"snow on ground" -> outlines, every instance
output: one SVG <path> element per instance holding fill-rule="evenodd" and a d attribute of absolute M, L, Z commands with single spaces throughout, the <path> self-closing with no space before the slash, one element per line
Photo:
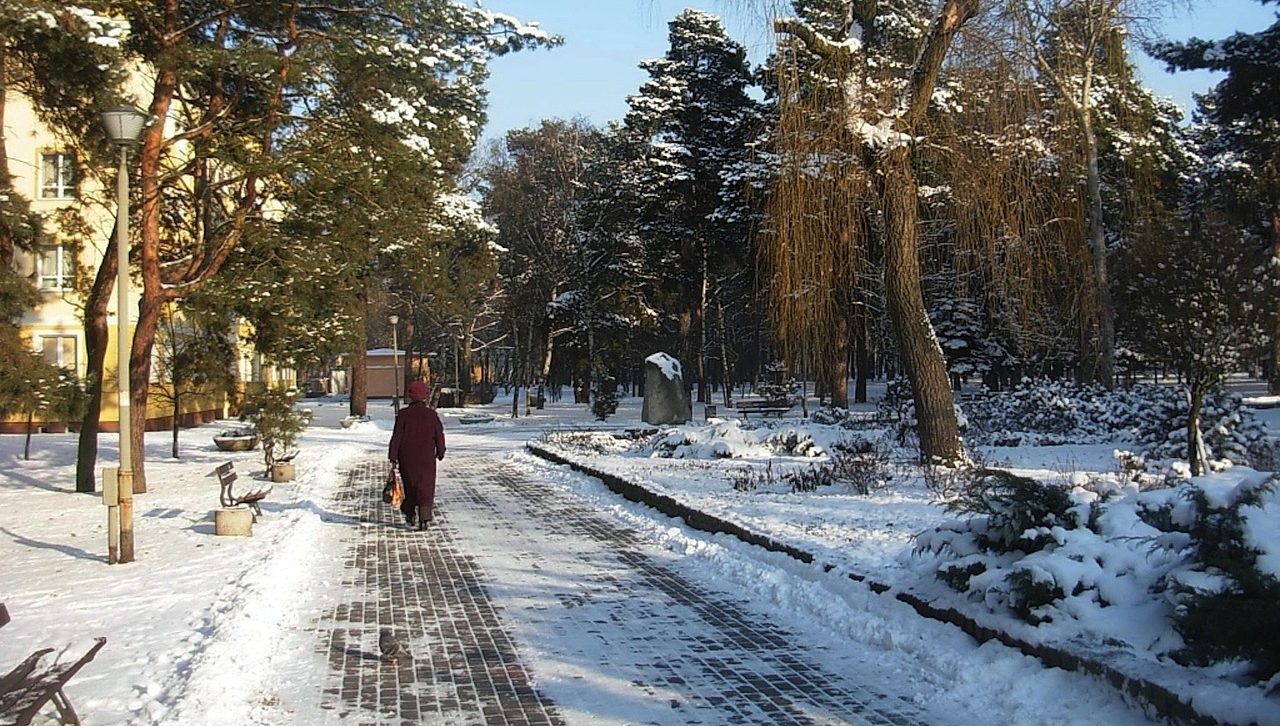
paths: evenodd
<path fill-rule="evenodd" d="M 38 648 L 108 636 L 108 645 L 73 681 L 68 691 L 89 724 L 212 723 L 266 723 L 286 702 L 291 723 L 316 723 L 333 716 L 308 710 L 320 686 L 303 674 L 324 673 L 306 625 L 331 604 L 338 565 L 333 548 L 353 523 L 325 509 L 345 466 L 359 458 L 383 455 L 393 414 L 387 401 L 370 402 L 371 422 L 340 428 L 347 404 L 318 398 L 302 404 L 316 409 L 314 424 L 302 435 L 298 481 L 275 485 L 251 539 L 214 537 L 212 517 L 219 490 L 213 466 L 232 459 L 242 479 L 265 478 L 260 452 L 227 454 L 216 450 L 211 439 L 227 422 L 181 431 L 181 459 L 170 459 L 168 432 L 147 434 L 148 493 L 135 498 L 136 563 L 107 566 L 105 509 L 98 495 L 74 494 L 75 434 L 47 434 L 33 437 L 31 461 L 22 460 L 23 436 L 0 435 L 0 594 L 14 620 L 0 631 L 0 668 L 7 668 Z M 720 537 L 710 538 L 604 492 L 598 484 L 519 453 L 523 440 L 601 428 L 617 431 L 639 425 L 639 399 L 628 399 L 605 425 L 592 421 L 584 406 L 557 403 L 511 422 L 509 398 L 482 410 L 499 418 L 490 423 L 462 426 L 459 409 L 442 411 L 453 442 L 500 457 L 511 457 L 604 508 L 613 508 L 661 543 L 782 610 L 812 614 L 818 625 L 865 642 L 890 643 L 952 673 L 957 704 L 1001 703 L 990 722 L 1020 723 L 1039 713 L 1077 713 L 1082 724 L 1100 712 L 1121 720 L 1123 709 L 1102 685 L 1080 688 L 1080 679 L 1038 665 L 997 645 L 977 646 L 952 628 L 921 621 L 901 605 L 842 579 Z M 779 491 L 734 492 L 722 461 L 651 459 L 598 454 L 593 462 L 779 539 L 802 544 L 836 567 L 891 580 L 917 534 L 947 517 L 919 481 L 900 478 L 869 496 L 827 492 L 798 496 Z M 1107 447 L 1027 447 L 988 455 L 1029 472 L 1114 470 Z M 115 464 L 115 435 L 100 438 L 99 466 Z M 1273 431 L 1280 431 L 1280 409 L 1260 411 Z M 261 688 L 263 672 L 273 672 L 274 690 Z M 1280 723 L 1274 712 L 1258 721 Z"/>

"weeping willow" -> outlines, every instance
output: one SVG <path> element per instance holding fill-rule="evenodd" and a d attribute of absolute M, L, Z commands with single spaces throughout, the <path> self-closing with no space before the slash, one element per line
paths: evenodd
<path fill-rule="evenodd" d="M 781 352 L 791 366 L 803 354 L 819 371 L 830 372 L 847 350 L 847 336 L 836 333 L 847 321 L 861 278 L 869 269 L 868 241 L 873 232 L 867 210 L 871 208 L 868 176 L 855 142 L 846 131 L 842 100 L 833 100 L 837 88 L 814 88 L 801 80 L 834 76 L 841 68 L 803 68 L 794 51 L 783 46 L 777 57 L 776 71 L 778 116 L 773 148 L 776 155 L 775 176 L 765 201 L 765 219 L 758 247 L 762 278 L 768 281 L 769 318 Z"/>

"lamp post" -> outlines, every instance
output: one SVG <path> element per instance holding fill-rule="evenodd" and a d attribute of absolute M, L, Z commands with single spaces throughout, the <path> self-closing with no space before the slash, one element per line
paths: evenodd
<path fill-rule="evenodd" d="M 398 323 L 398 316 L 393 314 L 389 316 L 389 321 L 392 327 L 393 341 L 393 369 L 394 385 L 393 408 L 398 413 L 399 406 L 400 378 L 398 366 L 398 343 L 397 339 Z"/>
<path fill-rule="evenodd" d="M 133 491 L 131 438 L 130 374 L 130 344 L 128 335 L 129 313 L 128 173 L 127 164 L 129 147 L 137 144 L 139 136 L 147 123 L 148 116 L 132 106 L 119 106 L 102 112 L 102 122 L 109 140 L 119 147 L 119 164 L 117 174 L 117 205 L 116 235 L 118 272 L 117 281 L 118 407 L 119 429 L 119 470 L 117 474 L 118 510 L 118 538 L 119 550 L 118 561 L 109 556 L 109 562 L 129 563 L 134 560 L 133 513 L 132 499 Z M 109 521 L 109 555 L 112 543 L 110 531 L 114 522 Z"/>

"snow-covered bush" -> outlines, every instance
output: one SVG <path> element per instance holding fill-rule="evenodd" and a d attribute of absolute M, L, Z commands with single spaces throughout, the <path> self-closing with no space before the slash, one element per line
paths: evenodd
<path fill-rule="evenodd" d="M 865 495 L 885 487 L 892 478 L 893 473 L 888 452 L 882 447 L 868 441 L 855 452 L 837 452 L 828 461 L 788 473 L 783 477 L 790 485 L 793 492 L 811 492 L 822 486 L 845 484 L 856 494 Z"/>
<path fill-rule="evenodd" d="M 1180 387 L 1146 384 L 1112 392 L 1095 385 L 1079 385 L 1063 380 L 1028 381 L 1011 391 L 988 395 L 966 405 L 970 443 L 992 445 L 1092 443 L 1128 439 L 1134 443 L 1152 468 L 1165 468 L 1170 460 L 1186 459 L 1186 424 L 1190 399 Z M 1264 428 L 1234 393 L 1218 392 L 1207 397 L 1201 413 L 1205 442 L 1217 470 L 1232 464 L 1250 464 L 1253 453 L 1263 447 Z"/>
<path fill-rule="evenodd" d="M 1280 673 L 1280 551 L 1280 477 L 1274 475 L 1268 479 L 1258 476 L 1248 477 L 1232 490 L 1214 493 L 1204 488 L 1192 488 L 1187 495 L 1194 505 L 1192 518 L 1170 516 L 1173 507 L 1160 511 L 1172 530 L 1186 533 L 1193 541 L 1193 572 L 1173 578 L 1172 586 L 1179 596 L 1172 623 L 1186 644 L 1174 654 L 1182 662 L 1199 665 L 1240 659 L 1252 663 L 1252 674 L 1265 681 Z M 1279 681 L 1272 691 L 1280 691 Z"/>
<path fill-rule="evenodd" d="M 1127 644 L 1194 665 L 1245 662 L 1258 682 L 1280 683 L 1280 588 L 1280 477 L 1238 468 L 1227 473 L 1195 478 L 1172 487 L 1143 491 L 1102 479 L 1091 481 L 1079 474 L 1063 487 L 989 469 L 973 473 L 953 508 L 974 516 L 949 522 L 918 535 L 915 553 L 925 572 L 993 611 L 1009 613 L 1040 627 L 1122 642 L 1141 631 L 1142 641 Z M 1133 622 L 1144 626 L 1132 632 Z"/>
<path fill-rule="evenodd" d="M 660 458 L 728 458 L 786 456 L 817 458 L 842 450 L 854 450 L 858 445 L 848 431 L 839 427 L 817 426 L 796 426 L 785 423 L 755 422 L 748 424 L 735 420 L 725 420 L 707 425 L 690 425 L 665 430 L 652 440 L 647 450 L 648 455 Z"/>
<path fill-rule="evenodd" d="M 1264 444 L 1265 429 L 1252 413 L 1244 407 L 1238 395 L 1220 391 L 1207 395 L 1201 410 L 1201 427 L 1211 469 L 1220 470 L 1232 464 L 1252 465 L 1252 452 Z M 1148 458 L 1156 460 L 1185 460 L 1187 453 L 1186 421 L 1190 405 L 1185 394 L 1178 390 L 1178 395 L 1151 396 L 1153 405 L 1148 409 L 1148 423 L 1138 431 L 1138 437 Z"/>
<path fill-rule="evenodd" d="M 632 449 L 637 445 L 634 440 L 607 433 L 583 431 L 546 431 L 539 437 L 542 442 L 564 449 L 586 453 L 621 453 Z"/>
<path fill-rule="evenodd" d="M 854 417 L 850 409 L 826 405 L 822 405 L 814 411 L 810 418 L 813 423 L 824 425 L 838 426 L 849 429 L 861 429 L 867 427 L 867 423 Z"/>

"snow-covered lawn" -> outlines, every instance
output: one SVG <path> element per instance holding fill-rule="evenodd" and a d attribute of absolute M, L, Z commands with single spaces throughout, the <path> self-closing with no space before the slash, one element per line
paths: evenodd
<path fill-rule="evenodd" d="M 136 563 L 106 565 L 106 510 L 98 496 L 74 494 L 75 435 L 48 434 L 35 437 L 31 461 L 22 460 L 22 436 L 0 436 L 0 597 L 14 618 L 0 633 L 0 670 L 38 648 L 74 642 L 81 648 L 91 636 L 108 635 L 110 643 L 71 684 L 72 700 L 89 723 L 206 723 L 201 714 L 220 709 L 219 723 L 267 723 L 277 694 L 259 692 L 260 673 L 323 672 L 306 625 L 329 605 L 338 568 L 331 547 L 349 525 L 325 509 L 347 463 L 384 453 L 393 413 L 386 401 L 370 402 L 371 422 L 340 428 L 347 405 L 319 399 L 303 403 L 316 409 L 314 425 L 302 435 L 298 481 L 275 486 L 251 539 L 214 537 L 212 517 L 219 491 L 213 466 L 232 459 L 242 478 L 264 477 L 260 452 L 229 454 L 217 451 L 211 439 L 227 422 L 182 431 L 180 460 L 169 459 L 169 433 L 147 434 L 148 493 L 135 499 Z M 898 587 L 916 587 L 963 604 L 963 598 L 930 578 L 927 560 L 914 554 L 916 535 L 952 517 L 911 467 L 892 465 L 889 484 L 863 496 L 835 486 L 797 495 L 776 484 L 741 492 L 733 488 L 733 472 L 744 467 L 786 469 L 810 465 L 814 458 L 768 458 L 751 431 L 727 423 L 745 459 L 650 458 L 625 449 L 611 436 L 590 454 L 592 465 L 637 480 L 694 506 L 816 553 L 837 572 L 858 572 Z M 605 425 L 593 421 L 584 406 L 552 403 L 532 417 L 509 420 L 510 401 L 468 411 L 495 415 L 493 423 L 460 425 L 460 411 L 443 411 L 450 434 L 467 433 L 468 446 L 522 463 L 573 490 L 582 479 L 520 451 L 523 441 L 598 430 L 618 431 L 639 426 L 639 399 L 628 399 Z M 1113 447 L 1100 444 L 1070 447 L 1023 447 L 986 450 L 987 459 L 1041 479 L 1116 474 Z M 1280 704 L 1257 696 L 1258 689 L 1227 685 L 1201 699 L 1231 719 L 1280 724 Z M 115 435 L 102 435 L 99 466 L 115 464 Z M 774 427 L 805 432 L 821 443 L 824 429 L 785 420 Z M 1280 432 L 1280 408 L 1260 412 L 1272 432 Z M 302 695 L 322 688 L 301 678 L 287 682 Z M 702 548 L 675 540 L 669 546 L 697 557 Z M 325 714 L 300 712 L 291 722 L 317 722 Z M 1009 616 L 999 622 L 1034 634 L 1035 629 Z M 1051 690 L 1028 698 L 1067 698 Z M 688 437 L 704 436 L 703 427 L 689 426 Z M 1186 687 L 1206 689 L 1202 680 L 1188 679 Z M 804 606 L 780 597 L 779 607 Z"/>
<path fill-rule="evenodd" d="M 891 450 L 885 431 L 843 429 L 795 420 L 752 422 L 724 419 L 667 428 L 640 441 L 620 440 L 608 434 L 571 432 L 548 435 L 544 444 L 596 469 L 642 484 L 685 505 L 815 555 L 817 563 L 917 594 L 940 606 L 952 607 L 1029 642 L 1050 644 L 1123 666 L 1122 671 L 1147 678 L 1192 701 L 1201 710 L 1232 722 L 1280 723 L 1280 699 L 1264 695 L 1279 684 L 1250 682 L 1240 662 L 1195 669 L 1179 667 L 1166 656 L 1183 643 L 1170 624 L 1174 589 L 1187 586 L 1209 589 L 1221 585 L 1190 562 L 1187 537 L 1149 527 L 1138 514 L 1167 507 L 1175 520 L 1190 521 L 1188 489 L 1143 491 L 1122 471 L 1114 452 L 1130 442 L 1049 446 L 981 447 L 973 452 L 988 465 L 1070 490 L 1078 508 L 1105 497 L 1112 501 L 1093 533 L 1089 528 L 1045 530 L 1041 535 L 1056 540 L 1056 546 L 1027 558 L 981 555 L 957 518 L 942 503 L 937 481 L 930 482 L 896 450 L 897 460 L 880 461 L 888 480 L 868 494 L 858 494 L 849 484 L 824 485 L 811 492 L 794 492 L 785 475 L 822 463 L 843 437 L 874 441 L 876 450 Z M 1273 494 L 1251 510 L 1249 544 L 1260 552 L 1259 569 L 1280 573 L 1280 496 Z M 1062 587 L 1067 597 L 1033 612 L 1042 622 L 1034 626 L 1010 612 L 1009 573 L 1021 570 L 1049 586 Z M 1198 479 L 1195 488 L 1220 506 L 1265 481 L 1270 473 L 1236 467 Z M 941 567 L 984 561 L 985 572 L 974 577 L 968 598 L 944 584 L 937 575 Z M 1280 434 L 1280 410 L 1268 409 L 1257 413 L 1272 435 Z"/>

